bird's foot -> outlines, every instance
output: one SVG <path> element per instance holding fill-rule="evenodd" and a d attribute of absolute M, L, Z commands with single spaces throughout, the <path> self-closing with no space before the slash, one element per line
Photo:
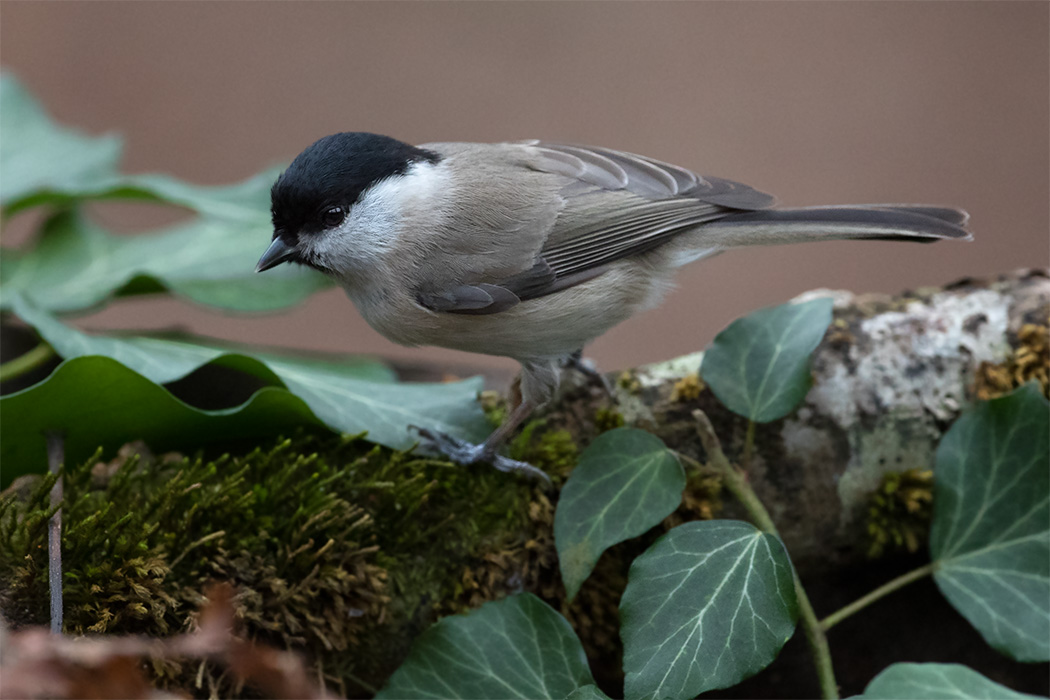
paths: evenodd
<path fill-rule="evenodd" d="M 420 438 L 420 445 L 429 450 L 442 454 L 451 461 L 462 466 L 468 466 L 486 462 L 501 472 L 516 473 L 551 484 L 550 477 L 543 471 L 530 464 L 505 457 L 486 449 L 486 445 L 471 443 L 441 432 L 418 427 L 414 427 Z"/>

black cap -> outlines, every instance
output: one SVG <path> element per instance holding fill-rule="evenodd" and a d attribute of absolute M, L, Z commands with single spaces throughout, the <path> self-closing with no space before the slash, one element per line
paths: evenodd
<path fill-rule="evenodd" d="M 381 180 L 404 173 L 415 161 L 436 162 L 441 159 L 437 154 L 402 142 L 386 136 L 363 132 L 343 132 L 321 138 L 303 151 L 278 178 L 271 190 L 271 209 L 276 235 L 293 239 L 299 234 L 323 230 L 321 217 L 328 208 L 340 206 L 348 208 L 356 202 L 364 191 Z"/>

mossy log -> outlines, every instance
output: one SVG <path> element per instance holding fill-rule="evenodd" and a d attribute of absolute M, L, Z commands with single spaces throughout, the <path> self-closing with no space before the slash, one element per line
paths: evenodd
<path fill-rule="evenodd" d="M 804 294 L 800 299 L 831 295 L 835 301 L 834 319 L 812 360 L 813 385 L 800 409 L 786 418 L 756 427 L 755 450 L 747 470 L 754 489 L 770 510 L 797 567 L 804 575 L 839 568 L 898 545 L 913 549 L 921 541 L 922 513 L 928 511 L 929 479 L 938 442 L 963 407 L 975 399 L 995 396 L 1034 378 L 1047 390 L 1048 356 L 1047 324 L 1050 319 L 1050 280 L 1045 269 L 1029 269 L 991 279 L 964 279 L 942 288 L 926 288 L 894 296 L 818 290 Z M 699 407 L 710 416 L 729 458 L 740 455 L 748 423 L 722 406 L 697 376 L 702 352 L 640 368 L 614 377 L 618 404 L 626 422 L 658 434 L 674 450 L 704 460 L 691 412 Z M 607 402 L 596 388 L 568 390 L 547 416 L 550 427 L 567 429 L 586 443 L 595 431 L 592 418 Z M 728 501 L 719 517 L 745 517 L 740 509 Z"/>
<path fill-rule="evenodd" d="M 571 606 L 565 601 L 551 532 L 558 488 L 572 471 L 576 456 L 599 432 L 626 423 L 653 431 L 675 450 L 704 461 L 691 412 L 700 407 L 709 415 L 731 460 L 739 455 L 748 423 L 724 410 L 698 377 L 699 353 L 614 376 L 615 401 L 597 384 L 569 374 L 560 398 L 511 442 L 510 452 L 549 471 L 554 490 L 481 467 L 469 470 L 372 446 L 361 440 L 305 433 L 257 446 L 224 446 L 228 454 L 150 457 L 144 446 L 131 445 L 113 461 L 67 466 L 64 524 L 66 632 L 164 636 L 193 629 L 201 591 L 210 580 L 228 580 L 238 592 L 233 602 L 244 636 L 304 652 L 331 690 L 357 698 L 380 686 L 405 656 L 412 640 L 436 619 L 521 590 L 533 591 L 567 615 L 580 635 L 599 683 L 615 694 L 619 675 L 618 603 L 631 561 L 668 528 L 689 519 L 744 516 L 721 492 L 717 476 L 691 468 L 682 507 L 651 533 L 607 551 Z M 1032 378 L 1048 389 L 1050 282 L 1046 270 L 1028 270 L 989 280 L 971 280 L 893 297 L 836 293 L 835 319 L 813 359 L 814 385 L 800 410 L 783 420 L 759 426 L 749 476 L 776 521 L 819 612 L 827 613 L 895 574 L 902 561 L 888 556 L 865 568 L 872 556 L 921 547 L 927 525 L 934 449 L 943 432 L 969 400 L 1000 394 Z M 36 477 L 0 493 L 0 612 L 12 626 L 47 623 L 46 538 L 50 477 Z M 856 692 L 888 661 L 871 649 L 894 650 L 918 661 L 933 647 L 1006 683 L 983 661 L 990 652 L 937 596 L 930 585 L 917 604 L 898 612 L 916 630 L 878 645 L 879 624 L 855 635 L 858 645 L 837 644 L 836 661 L 844 691 Z M 816 690 L 803 645 L 792 640 L 771 670 L 733 690 L 745 696 L 815 696 Z M 150 668 L 156 683 L 204 697 L 242 694 L 220 667 L 156 658 Z M 503 399 L 486 396 L 495 421 Z M 755 686 L 764 678 L 778 689 Z"/>

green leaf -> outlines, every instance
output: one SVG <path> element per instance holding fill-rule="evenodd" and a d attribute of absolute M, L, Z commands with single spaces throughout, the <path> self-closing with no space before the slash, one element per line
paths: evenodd
<path fill-rule="evenodd" d="M 44 205 L 63 207 L 85 200 L 122 199 L 149 201 L 180 205 L 211 216 L 238 220 L 267 218 L 269 206 L 269 187 L 276 177 L 277 171 L 266 172 L 244 183 L 223 187 L 204 187 L 188 184 L 164 175 L 124 175 L 117 171 L 122 149 L 120 139 L 113 135 L 90 137 L 54 123 L 42 107 L 13 76 L 4 73 L 0 78 L 0 121 L 5 136 L 0 146 L 0 202 L 8 216 L 30 207 Z"/>
<path fill-rule="evenodd" d="M 532 594 L 525 593 L 488 603 L 466 615 L 443 618 L 416 639 L 407 658 L 376 699 L 433 698 L 520 698 L 532 700 L 539 698 L 564 698 L 578 689 L 594 682 L 581 644 L 567 621 L 555 611 Z"/>
<path fill-rule="evenodd" d="M 166 390 L 110 358 L 102 357 L 84 357 L 65 361 L 45 380 L 25 390 L 0 398 L 0 460 L 3 464 L 3 485 L 21 475 L 46 470 L 45 433 L 59 430 L 64 436 L 65 463 L 70 464 L 88 459 L 100 445 L 108 454 L 132 439 L 144 439 L 157 451 L 186 450 L 210 443 L 261 435 L 276 436 L 296 425 L 320 425 L 318 420 L 303 401 L 284 389 L 264 388 L 239 407 L 221 410 L 199 410 L 179 401 Z"/>
<path fill-rule="evenodd" d="M 1020 661 L 1050 661 L 1050 405 L 1033 382 L 1007 396 L 981 403 L 964 413 L 946 433 L 937 450 L 931 548 L 937 584 L 950 603 L 973 624 L 991 646 Z"/>
<path fill-rule="evenodd" d="M 600 557 L 608 547 L 642 534 L 658 524 L 679 505 L 685 485 L 685 476 L 679 461 L 658 437 L 641 430 L 622 428 L 602 434 L 585 450 L 560 495 L 554 523 L 554 533 L 562 576 L 571 602 Z"/>
<path fill-rule="evenodd" d="M 0 76 L 0 117 L 5 135 L 0 146 L 0 202 L 8 216 L 28 207 L 44 205 L 69 209 L 84 200 L 121 199 L 158 202 L 186 207 L 200 214 L 196 219 L 151 234 L 114 237 L 71 210 L 49 218 L 33 247 L 25 252 L 5 249 L 0 267 L 0 307 L 6 308 L 6 299 L 16 292 L 30 293 L 37 302 L 54 311 L 74 311 L 92 308 L 114 294 L 169 291 L 198 303 L 242 311 L 264 311 L 292 306 L 330 283 L 321 273 L 288 265 L 262 276 L 254 274 L 254 265 L 273 235 L 269 215 L 269 191 L 278 171 L 265 172 L 242 183 L 221 187 L 194 186 L 163 175 L 123 175 L 116 171 L 121 145 L 116 137 L 87 137 L 54 124 L 36 101 L 10 76 Z"/>
<path fill-rule="evenodd" d="M 92 308 L 114 294 L 168 291 L 198 303 L 241 311 L 266 311 L 292 306 L 331 283 L 322 275 L 309 269 L 285 266 L 264 276 L 255 274 L 254 265 L 273 235 L 269 215 L 269 191 L 277 171 L 265 172 L 237 185 L 221 187 L 199 187 L 162 175 L 125 175 L 117 172 L 121 144 L 116 137 L 87 137 L 54 124 L 36 101 L 11 76 L 0 76 L 0 120 L 5 134 L 0 145 L 0 201 L 7 216 L 29 207 L 44 205 L 69 209 L 83 200 L 122 199 L 157 202 L 187 207 L 200 214 L 192 220 L 148 235 L 114 237 L 71 210 L 49 218 L 30 251 L 4 249 L 0 269 L 0 308 L 6 308 L 8 297 L 23 291 L 50 310 L 67 312 Z"/>
<path fill-rule="evenodd" d="M 869 683 L 859 700 L 1020 700 L 1038 697 L 1016 692 L 987 678 L 979 673 L 965 666 L 956 664 L 914 663 L 896 663 L 884 670 Z"/>
<path fill-rule="evenodd" d="M 801 303 L 790 303 L 757 311 L 732 323 L 716 337 L 704 354 L 700 374 L 721 402 L 733 412 L 760 423 L 770 422 L 788 414 L 803 400 L 811 385 L 810 356 L 820 342 L 831 321 L 833 303 L 831 299 L 823 298 Z"/>
<path fill-rule="evenodd" d="M 416 441 L 408 429 L 409 425 L 426 426 L 468 439 L 477 439 L 485 435 L 489 426 L 476 400 L 480 379 L 434 384 L 392 383 L 389 371 L 370 362 L 354 360 L 342 364 L 310 358 L 300 359 L 268 353 L 236 353 L 217 344 L 203 345 L 152 337 L 124 337 L 87 335 L 61 323 L 23 299 L 16 298 L 13 303 L 20 317 L 32 326 L 64 358 L 102 355 L 116 360 L 148 379 L 158 383 L 175 381 L 207 363 L 218 363 L 284 386 L 301 399 L 317 419 L 335 431 L 353 434 L 368 433 L 367 440 L 397 449 L 408 449 Z"/>
<path fill-rule="evenodd" d="M 121 151 L 121 140 L 114 136 L 90 137 L 56 125 L 20 83 L 12 75 L 4 74 L 0 76 L 0 123 L 4 136 L 0 143 L 0 204 L 6 208 L 34 192 L 47 189 L 61 190 L 78 188 L 115 174 Z"/>
<path fill-rule="evenodd" d="M 52 216 L 45 224 L 33 248 L 25 252 L 5 249 L 0 267 L 0 306 L 7 308 L 14 293 L 23 293 L 51 311 L 68 312 L 88 309 L 123 291 L 141 291 L 142 283 L 147 281 L 146 292 L 164 288 L 193 302 L 240 311 L 268 311 L 297 304 L 315 292 L 330 285 L 323 275 L 303 267 L 285 266 L 262 275 L 254 273 L 254 264 L 271 237 L 270 224 L 261 213 L 253 219 L 201 217 L 157 233 L 132 236 L 111 236 L 73 209 Z M 257 177 L 253 188 L 266 184 Z"/>
<path fill-rule="evenodd" d="M 637 698 L 690 698 L 702 692 L 731 686 L 767 667 L 793 633 L 798 614 L 791 562 L 779 539 L 741 521 L 696 521 L 672 529 L 633 562 L 621 604 L 621 633 L 624 643 L 625 697 L 629 700 Z"/>
<path fill-rule="evenodd" d="M 269 189 L 281 170 L 277 169 L 263 172 L 243 182 L 225 186 L 198 186 L 161 174 L 142 174 L 136 175 L 118 174 L 102 175 L 88 182 L 79 183 L 75 186 L 41 189 L 24 197 L 6 209 L 8 216 L 25 209 L 40 206 L 50 206 L 54 208 L 67 208 L 85 201 L 118 200 L 136 201 L 181 206 L 212 218 L 234 220 L 255 220 L 269 210 Z"/>
<path fill-rule="evenodd" d="M 85 334 L 65 324 L 20 295 L 15 295 L 10 301 L 11 309 L 53 347 L 57 354 L 66 359 L 89 355 L 101 355 L 110 357 L 157 383 L 164 384 L 179 380 L 206 364 L 214 362 L 246 373 L 275 384 L 281 384 L 281 374 L 292 374 L 299 371 L 373 382 L 395 382 L 397 376 L 389 367 L 377 360 L 346 355 L 339 357 L 297 356 L 277 351 L 266 351 L 257 346 L 242 346 L 213 339 L 180 334 L 170 334 L 166 336 L 148 336 L 121 334 L 106 336 Z"/>

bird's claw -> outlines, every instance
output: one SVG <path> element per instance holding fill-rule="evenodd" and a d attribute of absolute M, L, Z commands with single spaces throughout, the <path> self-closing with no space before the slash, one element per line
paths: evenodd
<path fill-rule="evenodd" d="M 468 466 L 480 463 L 487 463 L 500 471 L 508 473 L 516 473 L 551 484 L 550 477 L 543 471 L 528 463 L 511 459 L 494 453 L 487 453 L 483 445 L 471 443 L 438 431 L 412 426 L 420 438 L 420 445 L 426 449 L 442 454 L 451 461 L 462 466 Z"/>

